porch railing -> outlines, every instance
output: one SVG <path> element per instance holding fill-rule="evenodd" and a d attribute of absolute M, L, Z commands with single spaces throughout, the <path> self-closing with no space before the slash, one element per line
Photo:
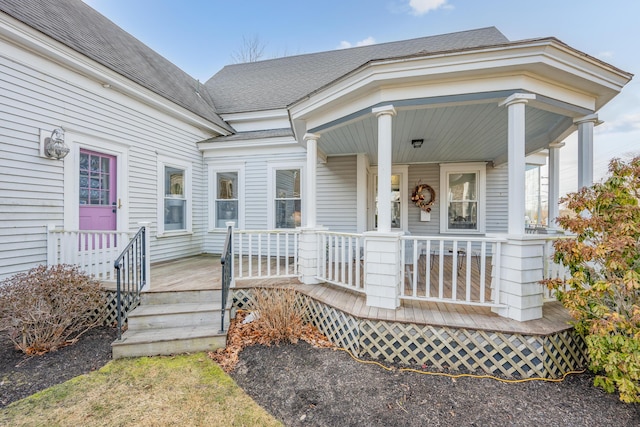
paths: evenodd
<path fill-rule="evenodd" d="M 497 238 L 470 237 L 402 236 L 402 247 L 401 260 L 403 279 L 401 289 L 401 298 L 473 305 L 498 306 L 496 298 L 499 294 L 501 245 L 505 240 Z"/>
<path fill-rule="evenodd" d="M 364 260 L 363 247 L 364 243 L 362 234 L 322 231 L 318 233 L 318 252 L 317 279 L 359 292 L 365 292 L 364 281 Z"/>
<path fill-rule="evenodd" d="M 221 310 L 220 333 L 224 333 L 225 327 L 224 322 L 228 296 L 230 287 L 233 277 L 233 227 L 229 225 L 227 232 L 223 250 L 220 261 L 222 266 L 221 289 Z"/>
<path fill-rule="evenodd" d="M 115 281 L 115 272 L 113 266 L 113 261 L 119 254 L 130 238 L 130 232 L 109 231 L 77 230 L 72 231 L 66 230 L 61 230 L 50 227 L 48 231 L 48 254 L 47 261 L 49 265 L 64 264 L 71 264 L 76 265 L 84 272 L 102 281 Z"/>
<path fill-rule="evenodd" d="M 254 278 L 298 277 L 298 252 L 299 232 L 295 230 L 237 230 L 233 232 L 236 236 L 233 249 L 234 253 L 234 275 L 235 279 Z"/>
<path fill-rule="evenodd" d="M 146 228 L 142 226 L 140 229 L 123 250 L 121 254 L 115 259 L 113 265 L 117 273 L 116 288 L 116 295 L 117 325 L 118 339 L 121 339 L 122 327 L 130 311 L 137 306 L 140 300 L 140 292 L 145 285 L 147 277 L 146 264 L 146 242 L 145 238 Z"/>
<path fill-rule="evenodd" d="M 553 245 L 556 240 L 561 239 L 572 238 L 569 236 L 552 236 L 545 238 L 545 243 L 543 247 L 543 258 L 544 262 L 543 271 L 543 279 L 555 279 L 557 278 L 565 280 L 571 277 L 571 274 L 568 268 L 554 261 L 555 249 Z M 543 286 L 543 298 L 550 301 L 555 300 L 554 292 L 550 290 L 545 286 Z"/>

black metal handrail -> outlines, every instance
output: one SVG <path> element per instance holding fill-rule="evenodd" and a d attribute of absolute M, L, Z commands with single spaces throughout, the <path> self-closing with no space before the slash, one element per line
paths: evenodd
<path fill-rule="evenodd" d="M 222 272 L 221 301 L 221 320 L 220 333 L 224 333 L 225 327 L 224 323 L 227 301 L 230 287 L 233 276 L 232 262 L 233 260 L 233 254 L 232 250 L 233 246 L 233 227 L 229 225 L 227 232 L 221 257 Z"/>
<path fill-rule="evenodd" d="M 143 226 L 130 241 L 118 257 L 114 262 L 114 267 L 117 272 L 117 286 L 116 290 L 117 314 L 117 328 L 118 340 L 121 339 L 123 324 L 129 312 L 138 305 L 140 298 L 140 291 L 145 286 L 147 274 L 146 267 L 146 228 Z"/>

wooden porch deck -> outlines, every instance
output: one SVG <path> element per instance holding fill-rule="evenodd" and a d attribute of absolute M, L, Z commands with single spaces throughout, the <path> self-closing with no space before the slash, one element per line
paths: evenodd
<path fill-rule="evenodd" d="M 285 284 L 294 284 L 297 290 L 320 302 L 327 304 L 358 317 L 374 320 L 465 328 L 530 335 L 544 335 L 569 329 L 570 316 L 559 302 L 547 302 L 543 308 L 543 319 L 521 322 L 498 316 L 487 307 L 468 305 L 421 301 L 404 301 L 398 310 L 390 310 L 366 306 L 366 295 L 328 284 L 312 285 L 303 285 L 295 279 L 286 278 L 278 279 L 247 278 L 237 281 L 236 288 L 243 288 L 277 286 Z M 147 292 L 160 292 L 189 290 L 220 289 L 221 267 L 219 256 L 201 255 L 151 265 L 151 285 Z M 405 275 L 405 287 L 408 280 Z"/>

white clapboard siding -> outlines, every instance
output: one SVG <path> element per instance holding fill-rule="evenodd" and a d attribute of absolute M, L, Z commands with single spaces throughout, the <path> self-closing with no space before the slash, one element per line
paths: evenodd
<path fill-rule="evenodd" d="M 152 262 L 201 253 L 203 246 L 203 235 L 206 230 L 206 208 L 205 203 L 206 181 L 202 156 L 195 143 L 213 135 L 130 98 L 116 91 L 104 88 L 99 83 L 14 46 L 3 40 L 0 47 L 0 279 L 47 262 L 46 227 L 50 224 L 63 228 L 64 172 L 65 162 L 39 157 L 40 129 L 50 130 L 61 125 L 73 131 L 81 144 L 83 135 L 128 147 L 128 193 L 129 223 L 119 225 L 126 230 L 135 230 L 139 221 L 150 221 L 151 257 Z M 192 164 L 193 234 L 157 239 L 157 158 L 158 154 Z"/>
<path fill-rule="evenodd" d="M 486 233 L 506 233 L 507 229 L 508 215 L 508 171 L 506 166 L 494 168 L 487 166 L 486 175 L 487 196 L 486 199 Z"/>
<path fill-rule="evenodd" d="M 268 171 L 270 163 L 305 162 L 305 152 L 297 152 L 284 154 L 275 149 L 272 154 L 268 154 L 269 149 L 263 149 L 262 154 L 256 155 L 249 152 L 245 155 L 235 155 L 229 158 L 219 157 L 212 159 L 214 170 L 216 165 L 224 168 L 226 163 L 244 163 L 244 178 L 245 188 L 239 190 L 240 203 L 244 203 L 245 221 L 244 230 L 273 230 L 273 224 L 268 224 L 267 213 L 269 206 L 274 201 L 269 201 L 268 180 Z M 204 251 L 208 253 L 220 254 L 223 248 L 226 230 L 217 230 L 206 233 L 204 245 Z M 214 209 L 213 202 L 209 200 L 209 209 Z M 213 182 L 207 182 L 206 186 L 212 186 Z M 203 192 L 208 195 L 206 187 Z M 306 190 L 302 188 L 302 193 Z"/>
<path fill-rule="evenodd" d="M 317 223 L 335 232 L 355 232 L 357 227 L 357 196 L 356 192 L 357 186 L 357 171 L 356 156 L 337 156 L 327 158 L 327 162 L 318 164 L 317 171 Z"/>
<path fill-rule="evenodd" d="M 406 206 L 408 210 L 408 214 L 409 230 L 412 235 L 438 235 L 440 232 L 440 206 L 443 201 L 442 199 L 443 195 L 440 189 L 440 169 L 438 164 L 418 164 L 409 166 L 407 196 L 407 200 L 403 207 Z M 420 221 L 421 215 L 421 209 L 409 200 L 413 191 L 418 183 L 426 184 L 432 187 L 436 193 L 436 200 L 432 207 L 430 221 Z"/>

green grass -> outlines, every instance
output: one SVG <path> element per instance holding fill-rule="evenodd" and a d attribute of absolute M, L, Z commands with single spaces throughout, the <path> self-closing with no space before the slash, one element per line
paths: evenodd
<path fill-rule="evenodd" d="M 229 426 L 280 426 L 281 424 L 259 406 L 216 364 L 203 353 L 168 357 L 149 357 L 117 360 L 109 363 L 98 371 L 78 377 L 40 392 L 0 410 L 0 425 L 23 426 L 172 426 L 224 425 Z"/>

